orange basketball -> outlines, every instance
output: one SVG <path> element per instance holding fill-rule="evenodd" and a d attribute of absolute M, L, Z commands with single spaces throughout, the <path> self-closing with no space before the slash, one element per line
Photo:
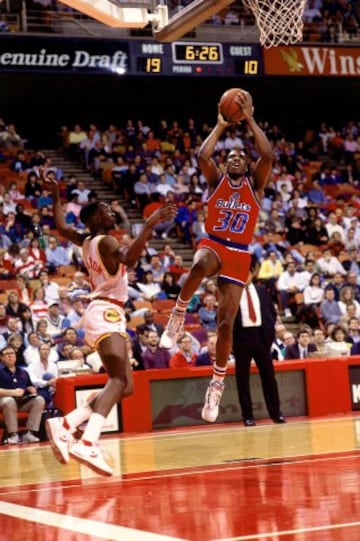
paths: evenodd
<path fill-rule="evenodd" d="M 240 92 L 244 93 L 248 91 L 246 91 L 240 88 L 231 88 L 224 92 L 220 99 L 220 111 L 226 121 L 237 123 L 244 119 L 244 115 L 242 110 L 239 104 L 235 100 L 236 95 Z"/>

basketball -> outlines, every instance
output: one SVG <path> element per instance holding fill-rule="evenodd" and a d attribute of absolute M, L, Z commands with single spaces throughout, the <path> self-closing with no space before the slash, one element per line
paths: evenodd
<path fill-rule="evenodd" d="M 239 122 L 244 119 L 243 111 L 240 106 L 235 100 L 236 95 L 240 92 L 248 92 L 240 88 L 231 88 L 223 93 L 220 99 L 220 111 L 225 120 L 229 122 Z"/>

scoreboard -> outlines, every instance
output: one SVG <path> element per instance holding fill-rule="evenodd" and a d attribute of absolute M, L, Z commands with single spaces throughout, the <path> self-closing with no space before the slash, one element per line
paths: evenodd
<path fill-rule="evenodd" d="M 135 41 L 129 43 L 132 53 L 130 57 L 132 61 L 131 72 L 137 75 L 149 74 L 171 76 L 191 75 L 195 76 L 234 77 L 255 77 L 263 75 L 262 48 L 257 44 L 249 44 L 179 41 L 170 44 Z"/>
<path fill-rule="evenodd" d="M 171 43 L 161 43 L 148 40 L 127 40 L 76 38 L 68 38 L 5 34 L 0 40 L 0 72 L 26 72 L 88 74 L 123 76 L 155 76 L 234 77 L 258 77 L 263 75 L 263 67 L 262 50 L 259 44 L 216 42 L 178 41 Z"/>

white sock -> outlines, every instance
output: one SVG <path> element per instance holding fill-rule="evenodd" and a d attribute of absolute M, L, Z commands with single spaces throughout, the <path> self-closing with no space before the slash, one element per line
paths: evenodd
<path fill-rule="evenodd" d="M 77 408 L 64 416 L 65 427 L 69 429 L 72 433 L 76 431 L 77 427 L 84 423 L 84 422 L 88 420 L 93 412 L 90 406 L 88 405 Z"/>
<path fill-rule="evenodd" d="M 86 427 L 83 435 L 81 439 L 86 443 L 96 444 L 100 437 L 105 421 L 105 417 L 97 413 L 93 412 L 90 417 Z"/>

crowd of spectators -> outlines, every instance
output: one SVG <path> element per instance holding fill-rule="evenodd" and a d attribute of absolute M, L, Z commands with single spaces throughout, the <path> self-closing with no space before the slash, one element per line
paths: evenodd
<path fill-rule="evenodd" d="M 317 133 L 307 134 L 291 142 L 280 127 L 263 122 L 262 126 L 272 143 L 274 155 L 273 171 L 262 202 L 259 221 L 250 249 L 261 263 L 258 278 L 266 286 L 278 309 L 277 339 L 273 346 L 273 357 L 279 361 L 300 356 L 357 354 L 360 314 L 360 199 L 359 195 L 360 161 L 360 122 L 351 121 L 344 126 L 332 127 L 323 122 Z M 180 239 L 192 249 L 205 234 L 204 225 L 207 209 L 207 187 L 196 160 L 197 149 L 212 128 L 207 124 L 197 125 L 192 118 L 179 123 L 162 120 L 155 126 L 148 126 L 142 121 L 129 120 L 123 128 L 111 123 L 105 130 L 91 123 L 85 130 L 79 125 L 61 130 L 61 144 L 64 152 L 116 192 L 111 205 L 118 218 L 114 232 L 126 249 L 135 237 L 123 206 L 131 207 L 144 217 L 165 200 L 175 201 L 180 209 L 176 220 L 153 233 L 163 244 L 159 250 L 149 241 L 135 269 L 129 269 L 129 299 L 126 306 L 129 336 L 129 357 L 134 370 L 212 364 L 216 340 L 216 316 L 217 288 L 215 279 L 205 280 L 190 302 L 184 332 L 173 351 L 159 349 L 159 341 L 166 318 L 160 301 L 174 303 L 188 269 L 181 256 L 172 249 L 171 237 Z M 102 371 L 100 359 L 84 342 L 81 320 L 90 286 L 82 262 L 81 250 L 61 240 L 54 229 L 51 195 L 42 186 L 39 166 L 44 166 L 60 183 L 64 212 L 68 223 L 83 230 L 79 215 L 82 206 L 97 198 L 96 192 L 80 178 L 64 176 L 60 168 L 41 151 L 27 151 L 15 128 L 0 120 L 0 152 L 2 181 L 0 192 L 0 289 L 4 291 L 0 305 L 0 350 L 10 346 L 15 349 L 17 365 L 26 368 L 48 405 L 52 405 L 57 379 L 65 371 Z M 228 128 L 216 148 L 215 158 L 221 168 L 229 149 L 239 146 L 248 154 L 251 170 L 257 158 L 252 135 L 245 125 Z M 286 327 L 287 321 L 302 324 L 295 337 Z M 71 275 L 64 279 L 62 269 L 70 269 Z M 312 347 L 305 347 L 307 339 Z"/>
<path fill-rule="evenodd" d="M 303 41 L 339 42 L 360 39 L 360 12 L 358 0 L 307 0 L 303 16 L 304 25 L 303 36 Z M 73 12 L 74 10 L 55 0 L 32 0 L 27 3 L 27 11 L 31 15 L 29 25 L 38 31 L 43 32 L 53 31 L 53 25 L 49 24 L 49 16 L 54 11 L 54 18 L 59 11 Z M 233 3 L 212 16 L 204 24 L 220 26 L 252 26 L 256 25 L 253 11 L 240 0 L 235 0 Z M 192 3 L 195 0 L 166 0 L 169 11 L 169 16 L 172 17 Z M 7 32 L 11 30 L 11 26 L 5 20 L 0 22 L 0 32 Z M 4 2 L 0 14 L 9 11 L 17 11 L 16 4 L 10 7 Z"/>

